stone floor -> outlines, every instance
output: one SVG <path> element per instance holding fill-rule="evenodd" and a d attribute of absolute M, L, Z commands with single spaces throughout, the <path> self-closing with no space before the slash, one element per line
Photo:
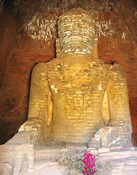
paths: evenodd
<path fill-rule="evenodd" d="M 137 148 L 133 147 L 128 148 L 118 147 L 112 147 L 110 148 L 90 149 L 89 149 L 92 154 L 96 155 L 97 159 L 97 162 L 100 161 L 106 162 L 111 161 L 109 162 L 113 161 L 113 171 L 107 174 L 100 174 L 103 175 L 137 175 Z M 30 172 L 31 175 L 82 175 L 82 173 L 78 173 L 77 171 L 72 171 L 74 170 L 68 171 L 65 167 L 58 165 L 54 158 L 57 156 L 61 149 L 57 149 L 53 148 L 49 149 L 45 149 L 44 147 L 39 148 L 41 147 L 35 149 L 35 168 L 33 172 Z M 67 149 L 66 148 L 62 148 L 63 151 L 63 149 Z"/>
<path fill-rule="evenodd" d="M 32 135 L 22 135 L 22 133 L 19 133 L 8 142 L 4 145 L 0 145 L 0 175 L 82 175 L 82 173 L 78 172 L 73 169 L 68 169 L 67 167 L 59 165 L 57 162 L 57 158 L 59 161 L 63 154 L 64 155 L 71 152 L 80 154 L 78 151 L 84 151 L 88 149 L 84 145 L 62 145 L 42 146 L 38 146 L 34 147 L 32 141 Z M 122 146 L 110 146 L 112 147 L 93 148 L 89 147 L 88 150 L 94 155 L 96 156 L 97 160 L 97 166 L 100 162 L 105 164 L 105 170 L 108 168 L 107 172 L 100 168 L 95 175 L 137 175 L 137 147 L 129 146 L 124 147 Z"/>
<path fill-rule="evenodd" d="M 83 147 L 75 147 L 75 146 L 70 148 L 68 147 L 45 147 L 47 146 L 35 147 L 33 150 L 33 146 L 28 144 L 29 145 L 1 145 L 0 148 L 0 175 L 82 175 L 82 173 L 80 173 L 72 169 L 70 170 L 65 167 L 60 165 L 56 162 L 56 158 L 60 156 L 63 151 L 67 153 L 71 150 L 86 149 Z M 130 147 L 126 148 L 120 147 L 112 147 L 108 148 L 102 148 L 96 149 L 88 148 L 91 153 L 97 157 L 97 164 L 99 162 L 98 161 L 107 162 L 113 162 L 113 167 L 111 172 L 103 174 L 96 174 L 99 175 L 137 175 L 137 148 L 135 147 Z"/>

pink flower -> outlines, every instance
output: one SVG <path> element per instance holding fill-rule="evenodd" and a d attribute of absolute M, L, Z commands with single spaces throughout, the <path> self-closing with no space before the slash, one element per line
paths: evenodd
<path fill-rule="evenodd" d="M 84 158 L 82 162 L 83 162 L 83 170 L 84 168 L 83 174 L 86 175 L 93 175 L 96 171 L 96 160 L 95 156 L 88 152 L 85 152 L 84 154 Z"/>

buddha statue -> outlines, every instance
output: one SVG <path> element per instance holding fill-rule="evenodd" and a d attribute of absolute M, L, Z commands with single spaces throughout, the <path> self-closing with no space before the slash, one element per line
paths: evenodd
<path fill-rule="evenodd" d="M 58 36 L 59 36 L 57 52 L 57 57 L 46 63 L 40 63 L 35 66 L 32 73 L 31 80 L 30 94 L 29 101 L 28 120 L 20 127 L 19 132 L 37 131 L 37 143 L 69 143 L 75 143 L 87 144 L 99 129 L 107 126 L 111 126 L 121 128 L 121 139 L 127 140 L 130 135 L 131 127 L 126 80 L 122 68 L 117 64 L 104 64 L 104 62 L 98 58 L 97 41 L 95 31 L 95 23 L 90 13 L 80 8 L 76 9 L 73 9 L 61 15 L 58 20 Z"/>

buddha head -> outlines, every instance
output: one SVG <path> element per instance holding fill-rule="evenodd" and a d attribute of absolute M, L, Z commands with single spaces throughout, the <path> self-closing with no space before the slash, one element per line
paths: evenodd
<path fill-rule="evenodd" d="M 58 24 L 58 32 L 61 49 L 62 54 L 63 53 L 72 54 L 72 53 L 77 54 L 83 54 L 81 55 L 91 54 L 94 46 L 95 38 L 95 23 L 89 12 L 85 11 L 84 9 L 78 8 L 79 9 L 74 9 L 65 13 L 59 17 Z"/>

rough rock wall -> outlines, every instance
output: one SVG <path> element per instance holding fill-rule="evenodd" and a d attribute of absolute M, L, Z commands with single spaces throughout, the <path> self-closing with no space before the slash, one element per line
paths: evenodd
<path fill-rule="evenodd" d="M 43 49 L 43 48 L 39 42 L 31 40 L 30 38 L 24 36 L 18 35 L 17 37 L 16 35 L 16 39 L 14 42 L 14 47 L 12 50 L 12 54 L 11 59 L 8 63 L 8 67 L 5 68 L 6 73 L 5 75 L 5 79 L 2 88 L 3 88 L 1 92 L 2 92 L 1 107 L 0 105 L 1 110 L 2 120 L 4 120 L 2 124 L 2 128 L 4 128 L 2 135 L 3 136 L 7 135 L 7 139 L 13 135 L 18 129 L 21 124 L 26 120 L 27 114 L 28 101 L 29 85 L 29 81 L 31 73 L 31 71 L 34 65 L 35 65 L 39 62 L 47 61 L 53 57 L 53 48 L 49 48 L 47 45 L 47 49 Z"/>
<path fill-rule="evenodd" d="M 34 16 L 37 20 L 37 24 L 31 25 L 36 22 L 36 21 L 28 19 L 26 10 L 20 14 L 20 18 L 14 20 L 22 21 L 21 25 L 25 24 L 25 29 L 17 31 L 23 31 L 17 34 L 15 39 L 16 22 L 2 12 L 0 20 L 0 34 L 1 38 L 0 55 L 0 71 L 1 75 L 0 84 L 2 87 L 0 91 L 1 94 L 0 107 L 1 114 L 0 119 L 1 127 L 0 131 L 1 135 L 1 143 L 7 140 L 16 132 L 18 128 L 25 120 L 27 116 L 29 85 L 30 74 L 33 66 L 37 64 L 38 62 L 47 61 L 54 57 L 54 50 L 56 34 L 56 21 L 58 17 L 62 12 L 74 7 L 83 7 L 91 11 L 95 18 L 97 31 L 99 38 L 99 56 L 107 63 L 112 63 L 116 62 L 122 65 L 125 71 L 127 79 L 129 94 L 130 104 L 134 133 L 137 133 L 137 112 L 136 108 L 137 102 L 137 72 L 136 68 L 137 60 L 137 34 L 136 30 L 137 18 L 137 8 L 135 0 L 129 1 L 120 0 L 122 1 L 89 1 L 80 1 L 76 0 L 66 1 L 57 0 L 55 1 L 45 1 L 38 12 Z M 17 8 L 18 4 L 16 3 L 15 11 L 19 12 Z M 42 26 L 45 26 L 45 33 Z M 19 21 L 16 25 L 20 26 Z"/>
<path fill-rule="evenodd" d="M 5 4 L 0 17 L 0 36 L 1 40 L 0 45 L 0 143 L 3 143 L 13 136 L 17 132 L 20 125 L 26 120 L 27 114 L 28 98 L 30 73 L 33 66 L 39 62 L 43 61 L 47 61 L 53 57 L 53 45 L 54 47 L 53 41 L 48 47 L 47 43 L 40 42 L 36 40 L 35 41 L 26 36 L 22 35 L 23 26 L 29 21 L 35 12 L 38 8 L 41 1 L 35 3 L 31 6 L 30 0 L 28 4 L 24 4 L 23 5 L 24 1 L 18 1 L 17 3 L 14 1 L 9 1 L 5 0 Z"/>
<path fill-rule="evenodd" d="M 0 21 L 0 25 L 1 23 L 0 32 L 1 39 L 0 54 L 0 108 L 0 143 L 3 143 L 8 140 L 15 134 L 22 123 L 26 120 L 27 116 L 28 99 L 29 87 L 29 81 L 31 73 L 33 66 L 40 62 L 47 61 L 54 57 L 54 50 L 53 48 L 54 44 L 52 40 L 50 45 L 46 42 L 31 39 L 27 36 L 16 32 L 17 24 L 15 20 L 6 12 L 1 15 Z"/>
<path fill-rule="evenodd" d="M 7 79 L 9 79 L 8 73 L 10 75 L 8 72 L 9 66 L 10 65 L 13 53 L 12 51 L 13 51 L 15 37 L 16 31 L 16 26 L 15 22 L 12 17 L 10 17 L 4 10 L 2 14 L 1 13 L 0 24 L 0 65 L 0 139 L 2 142 L 6 140 L 10 137 L 11 137 L 14 132 L 14 131 L 12 128 L 13 121 L 7 114 L 7 112 L 12 104 L 13 103 L 9 103 L 9 99 L 7 95 L 6 96 L 6 91 L 10 92 L 10 88 L 12 83 L 12 79 L 7 85 Z M 7 87 L 6 90 L 5 92 L 5 87 Z M 10 99 L 12 98 L 11 96 Z M 5 137 L 4 139 L 2 138 Z"/>

